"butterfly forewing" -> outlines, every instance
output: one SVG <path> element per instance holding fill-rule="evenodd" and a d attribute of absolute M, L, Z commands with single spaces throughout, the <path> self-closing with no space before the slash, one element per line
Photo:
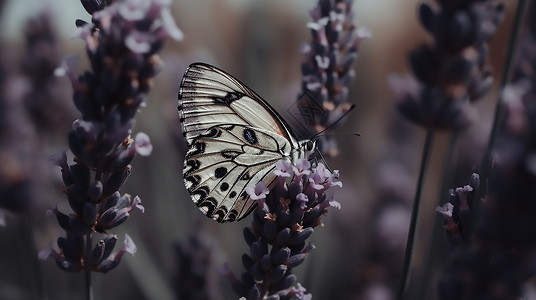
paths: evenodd
<path fill-rule="evenodd" d="M 189 66 L 183 78 L 179 92 L 179 113 L 183 134 L 190 145 L 193 138 L 213 126 L 223 124 L 243 124 L 270 130 L 291 140 L 295 143 L 295 139 L 290 132 L 286 123 L 273 108 L 254 92 L 235 78 L 218 68 L 202 63 L 197 63 Z"/>
<path fill-rule="evenodd" d="M 255 185 L 260 181 L 270 184 L 276 178 L 273 172 L 275 161 L 285 158 L 294 162 L 305 155 L 286 123 L 268 103 L 232 76 L 212 66 L 200 63 L 191 65 L 184 75 L 179 92 L 179 113 L 183 134 L 189 147 L 184 164 L 183 174 L 185 185 L 193 200 L 203 213 L 219 222 L 238 220 L 248 215 L 255 206 L 255 201 L 251 200 L 245 191 L 246 187 L 251 184 Z"/>

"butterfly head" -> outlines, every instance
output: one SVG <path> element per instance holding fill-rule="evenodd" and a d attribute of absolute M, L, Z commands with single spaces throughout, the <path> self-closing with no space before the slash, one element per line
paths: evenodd
<path fill-rule="evenodd" d="M 304 154 L 304 157 L 309 157 L 309 155 L 316 151 L 317 147 L 317 141 L 316 139 L 314 140 L 303 140 L 299 142 L 300 146 L 300 150 L 301 148 Z"/>

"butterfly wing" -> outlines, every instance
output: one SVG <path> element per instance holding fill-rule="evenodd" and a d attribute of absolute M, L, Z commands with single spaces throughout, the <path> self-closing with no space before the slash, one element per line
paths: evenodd
<path fill-rule="evenodd" d="M 273 166 L 276 161 L 285 157 L 295 160 L 301 153 L 297 142 L 288 125 L 273 108 L 249 88 L 227 73 L 215 67 L 201 63 L 196 63 L 189 66 L 183 78 L 179 92 L 179 114 L 183 134 L 189 147 L 185 160 L 183 174 L 186 187 L 196 205 L 209 217 L 221 222 L 238 220 L 248 215 L 255 208 L 255 203 L 244 191 L 249 184 L 255 184 L 262 180 L 268 184 L 274 180 Z"/>
<path fill-rule="evenodd" d="M 248 215 L 255 206 L 255 201 L 251 200 L 245 191 L 246 187 L 250 184 L 256 184 L 263 179 L 268 185 L 275 179 L 274 168 L 274 163 L 283 157 L 280 150 L 286 151 L 290 150 L 289 140 L 262 129 L 244 125 L 229 124 L 215 126 L 193 139 L 192 145 L 186 155 L 183 173 L 185 185 L 195 203 L 203 213 L 219 222 L 238 220 Z"/>
<path fill-rule="evenodd" d="M 290 132 L 288 124 L 284 120 L 273 108 L 254 92 L 238 80 L 227 73 L 213 66 L 202 63 L 195 63 L 189 66 L 183 77 L 179 93 L 179 115 L 183 133 L 189 146 L 193 139 L 211 127 L 223 124 L 237 124 L 248 125 L 271 131 L 284 137 L 296 144 L 295 136 Z"/>

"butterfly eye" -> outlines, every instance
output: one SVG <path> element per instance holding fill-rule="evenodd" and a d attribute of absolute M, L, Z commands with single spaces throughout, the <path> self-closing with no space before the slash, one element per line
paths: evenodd
<path fill-rule="evenodd" d="M 307 141 L 305 147 L 307 151 L 312 151 L 314 150 L 316 146 L 315 147 L 315 142 L 309 141 Z"/>

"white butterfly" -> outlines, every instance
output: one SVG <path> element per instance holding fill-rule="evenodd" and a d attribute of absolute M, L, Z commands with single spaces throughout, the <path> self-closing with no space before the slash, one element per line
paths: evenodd
<path fill-rule="evenodd" d="M 213 66 L 202 63 L 194 63 L 188 67 L 183 77 L 179 91 L 179 115 L 183 134 L 189 148 L 185 158 L 183 173 L 185 185 L 193 201 L 204 214 L 219 222 L 228 222 L 244 218 L 255 208 L 256 202 L 249 197 L 245 191 L 247 186 L 251 184 L 255 185 L 262 180 L 268 185 L 275 179 L 274 163 L 281 159 L 287 159 L 295 164 L 299 158 L 306 158 L 317 146 L 309 140 L 298 141 L 286 122 L 270 105 L 249 88 L 229 74 Z"/>

